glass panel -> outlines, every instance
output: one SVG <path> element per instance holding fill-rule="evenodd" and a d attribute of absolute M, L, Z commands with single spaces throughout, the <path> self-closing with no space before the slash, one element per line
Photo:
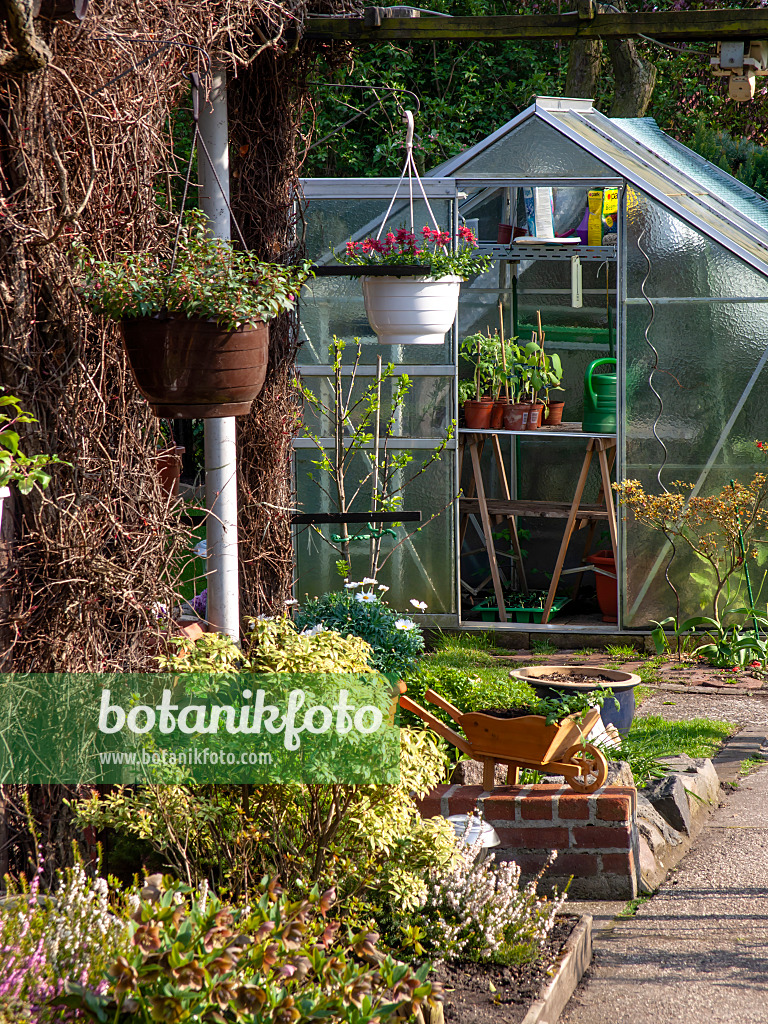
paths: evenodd
<path fill-rule="evenodd" d="M 560 175 L 572 175 L 576 177 L 603 176 L 612 173 L 606 165 L 577 146 L 553 128 L 532 117 L 522 125 L 499 140 L 452 172 L 459 178 L 463 175 L 486 175 L 490 177 L 508 176 L 513 177 L 538 176 L 551 178 Z"/>
<path fill-rule="evenodd" d="M 381 355 L 384 362 L 406 365 L 439 365 L 452 364 L 453 350 L 450 331 L 442 345 L 405 345 L 401 346 L 381 345 L 370 327 L 365 311 L 360 278 L 331 277 L 312 280 L 302 289 L 300 305 L 300 337 L 302 344 L 298 354 L 299 365 L 329 364 L 330 360 L 328 350 L 334 335 L 348 341 L 342 360 L 345 364 L 354 363 L 356 356 L 356 345 L 352 344 L 354 337 L 362 341 L 362 364 L 375 365 L 377 356 Z"/>
<path fill-rule="evenodd" d="M 401 408 L 394 419 L 393 430 L 396 437 L 440 438 L 453 418 L 453 376 L 445 377 L 414 376 L 410 378 L 412 386 Z M 333 435 L 332 421 L 326 413 L 319 417 L 309 404 L 305 403 L 304 422 L 309 430 L 321 438 Z M 333 397 L 333 379 L 329 377 L 306 376 L 303 381 L 326 407 L 331 404 Z M 381 411 L 382 419 L 390 414 L 393 393 L 398 378 L 394 377 L 382 382 Z M 351 399 L 354 403 L 372 382 L 370 377 L 357 376 Z M 355 427 L 360 421 L 361 408 L 352 414 L 352 420 Z M 348 376 L 344 380 L 344 395 L 348 394 L 349 380 Z"/>
<path fill-rule="evenodd" d="M 713 494 L 733 478 L 745 481 L 765 465 L 757 457 L 754 441 L 765 433 L 765 409 L 768 402 L 768 372 L 765 368 L 768 331 L 768 303 L 739 301 L 768 295 L 768 282 L 742 261 L 664 211 L 646 197 L 638 194 L 629 205 L 626 403 L 627 407 L 626 476 L 640 480 L 651 493 L 659 493 L 658 475 L 665 453 L 653 434 L 654 422 L 668 452 L 661 477 L 666 486 L 678 479 L 698 486 L 702 495 Z M 640 627 L 676 612 L 676 598 L 664 579 L 664 566 L 670 554 L 661 534 L 626 523 L 626 549 L 633 553 L 627 568 L 626 626 Z M 680 543 L 668 573 L 680 593 L 682 615 L 700 614 L 711 588 L 699 583 L 704 564 Z M 648 265 L 636 246 L 642 229 L 651 264 L 646 290 L 655 302 L 653 324 L 650 306 L 639 296 Z M 652 380 L 663 405 L 652 393 L 648 379 L 655 358 L 645 339 L 645 329 L 658 353 L 658 369 Z M 761 580 L 764 570 L 752 567 L 753 578 Z"/>
<path fill-rule="evenodd" d="M 335 200 L 325 199 L 308 201 L 304 204 L 305 236 L 307 255 L 312 260 L 326 262 L 332 249 L 343 249 L 348 240 L 376 236 L 389 203 L 383 200 L 360 200 L 351 195 L 348 199 Z M 410 211 L 408 201 L 397 200 L 381 234 L 402 227 L 410 227 Z M 429 204 L 442 230 L 450 230 L 452 221 L 451 202 L 446 200 L 432 199 Z M 413 221 L 417 232 L 425 225 L 433 226 L 424 200 L 414 198 Z"/>
<path fill-rule="evenodd" d="M 407 612 L 411 598 L 426 601 L 430 613 L 449 613 L 455 611 L 454 524 L 453 499 L 456 492 L 454 481 L 454 454 L 451 450 L 406 488 L 403 507 L 410 511 L 421 511 L 424 523 L 437 512 L 441 515 L 403 543 L 399 543 L 417 526 L 409 523 L 396 528 L 396 539 L 386 534 L 382 541 L 384 564 L 378 576 L 379 581 L 391 587 L 386 597 L 393 608 Z M 320 526 L 324 540 L 313 529 L 301 527 L 297 530 L 295 546 L 297 575 L 296 594 L 300 599 L 306 594 L 315 596 L 341 585 L 334 563 L 341 557 L 337 544 L 330 543 L 331 534 L 338 534 L 338 527 Z M 310 471 L 317 477 L 319 471 L 311 462 L 318 456 L 309 449 L 295 450 L 296 480 L 299 507 L 306 512 L 337 511 L 308 475 Z M 351 547 L 352 579 L 361 579 L 369 573 L 369 540 L 354 541 Z M 353 512 L 370 510 L 370 494 L 367 488 L 354 504 Z M 350 479 L 357 480 L 367 472 L 364 456 L 360 455 L 358 465 L 351 467 Z M 414 449 L 411 472 L 424 461 L 424 452 Z M 368 532 L 366 526 L 350 526 L 350 533 Z"/>
<path fill-rule="evenodd" d="M 652 117 L 628 119 L 612 119 L 613 124 L 625 131 L 664 160 L 699 182 L 710 195 L 735 209 L 768 231 L 768 202 L 722 170 L 681 145 L 661 130 Z"/>

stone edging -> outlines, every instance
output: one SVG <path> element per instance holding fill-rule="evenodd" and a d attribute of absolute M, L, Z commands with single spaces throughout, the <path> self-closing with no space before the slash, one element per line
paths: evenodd
<path fill-rule="evenodd" d="M 579 983 L 592 959 L 592 916 L 587 914 L 582 916 L 566 942 L 556 973 L 552 978 L 545 982 L 523 1020 L 522 1024 L 555 1024 Z"/>

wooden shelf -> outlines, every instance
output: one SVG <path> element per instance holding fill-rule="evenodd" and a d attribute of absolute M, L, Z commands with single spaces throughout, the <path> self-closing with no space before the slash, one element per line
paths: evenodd
<path fill-rule="evenodd" d="M 509 500 L 488 498 L 485 503 L 490 516 L 505 516 L 512 515 L 524 517 L 540 517 L 554 519 L 568 519 L 572 509 L 572 503 L 521 499 Z M 605 505 L 582 505 L 575 512 L 576 519 L 597 519 L 608 520 L 609 515 Z M 481 512 L 480 501 L 476 498 L 462 498 L 460 500 L 460 512 L 470 514 Z"/>

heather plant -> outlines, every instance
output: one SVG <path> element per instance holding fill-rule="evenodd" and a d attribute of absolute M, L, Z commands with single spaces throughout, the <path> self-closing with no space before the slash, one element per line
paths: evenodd
<path fill-rule="evenodd" d="M 305 1024 L 322 1020 L 366 1024 L 410 1016 L 419 1006 L 439 999 L 438 987 L 426 981 L 428 964 L 416 971 L 378 952 L 376 932 L 355 931 L 328 917 L 335 900 L 335 892 L 314 887 L 305 899 L 289 900 L 274 881 L 262 880 L 250 906 L 227 907 L 204 884 L 199 891 L 156 874 L 147 879 L 129 923 L 130 946 L 109 965 L 106 987 L 95 993 L 78 982 L 68 982 L 58 1001 L 100 1022 L 153 1024 L 159 1021 L 243 1022 L 257 1020 L 263 1024 Z"/>
<path fill-rule="evenodd" d="M 566 899 L 566 894 L 555 892 L 549 899 L 536 892 L 543 874 L 556 858 L 554 850 L 542 870 L 523 888 L 520 884 L 521 870 L 514 861 L 498 862 L 492 857 L 478 860 L 482 841 L 480 837 L 472 844 L 461 843 L 462 848 L 457 862 L 448 870 L 436 868 L 429 873 L 424 904 L 411 918 L 409 925 L 402 928 L 404 935 L 418 936 L 419 952 L 449 960 L 493 961 L 499 963 L 517 963 L 537 958 Z"/>
<path fill-rule="evenodd" d="M 64 1019 L 63 1010 L 50 1002 L 63 993 L 68 981 L 76 981 L 83 991 L 96 995 L 106 988 L 105 976 L 109 964 L 128 949 L 129 937 L 127 923 L 115 914 L 110 883 L 103 878 L 88 878 L 81 864 L 57 873 L 53 893 L 41 892 L 40 882 L 43 866 L 41 860 L 29 886 L 11 886 L 0 910 L 0 1020 L 27 1021 L 43 1024 Z"/>
<path fill-rule="evenodd" d="M 320 597 L 309 599 L 296 612 L 297 627 L 306 633 L 321 626 L 349 638 L 356 637 L 370 645 L 373 666 L 380 671 L 401 676 L 414 668 L 425 647 L 422 632 L 413 620 L 395 612 L 382 597 L 387 588 L 370 577 L 360 582 L 346 582 L 342 591 L 328 592 Z M 420 611 L 427 606 L 421 602 L 413 602 Z"/>

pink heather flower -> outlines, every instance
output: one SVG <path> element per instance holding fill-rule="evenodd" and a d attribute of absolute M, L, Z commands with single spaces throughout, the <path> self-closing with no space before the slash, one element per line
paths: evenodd
<path fill-rule="evenodd" d="M 473 246 L 476 245 L 476 238 L 473 232 L 465 226 L 460 226 L 458 232 L 460 238 Z"/>
<path fill-rule="evenodd" d="M 386 241 L 389 246 L 395 245 L 396 237 L 391 231 L 386 234 Z"/>
<path fill-rule="evenodd" d="M 362 249 L 363 253 L 369 253 L 377 250 L 374 248 L 380 244 L 374 239 L 368 238 L 363 241 L 362 245 Z"/>
<path fill-rule="evenodd" d="M 352 255 L 356 254 L 359 248 L 359 243 L 350 240 L 346 244 L 346 250 L 348 255 Z"/>
<path fill-rule="evenodd" d="M 433 235 L 433 239 L 436 245 L 442 247 L 447 246 L 450 242 L 450 233 L 446 231 L 444 232 L 435 232 Z"/>
<path fill-rule="evenodd" d="M 402 244 L 406 241 L 408 234 L 405 228 L 399 228 L 396 233 L 396 238 L 397 242 Z"/>
<path fill-rule="evenodd" d="M 422 229 L 422 233 L 425 239 L 428 240 L 432 237 L 432 230 L 428 227 L 430 226 L 426 226 Z"/>

